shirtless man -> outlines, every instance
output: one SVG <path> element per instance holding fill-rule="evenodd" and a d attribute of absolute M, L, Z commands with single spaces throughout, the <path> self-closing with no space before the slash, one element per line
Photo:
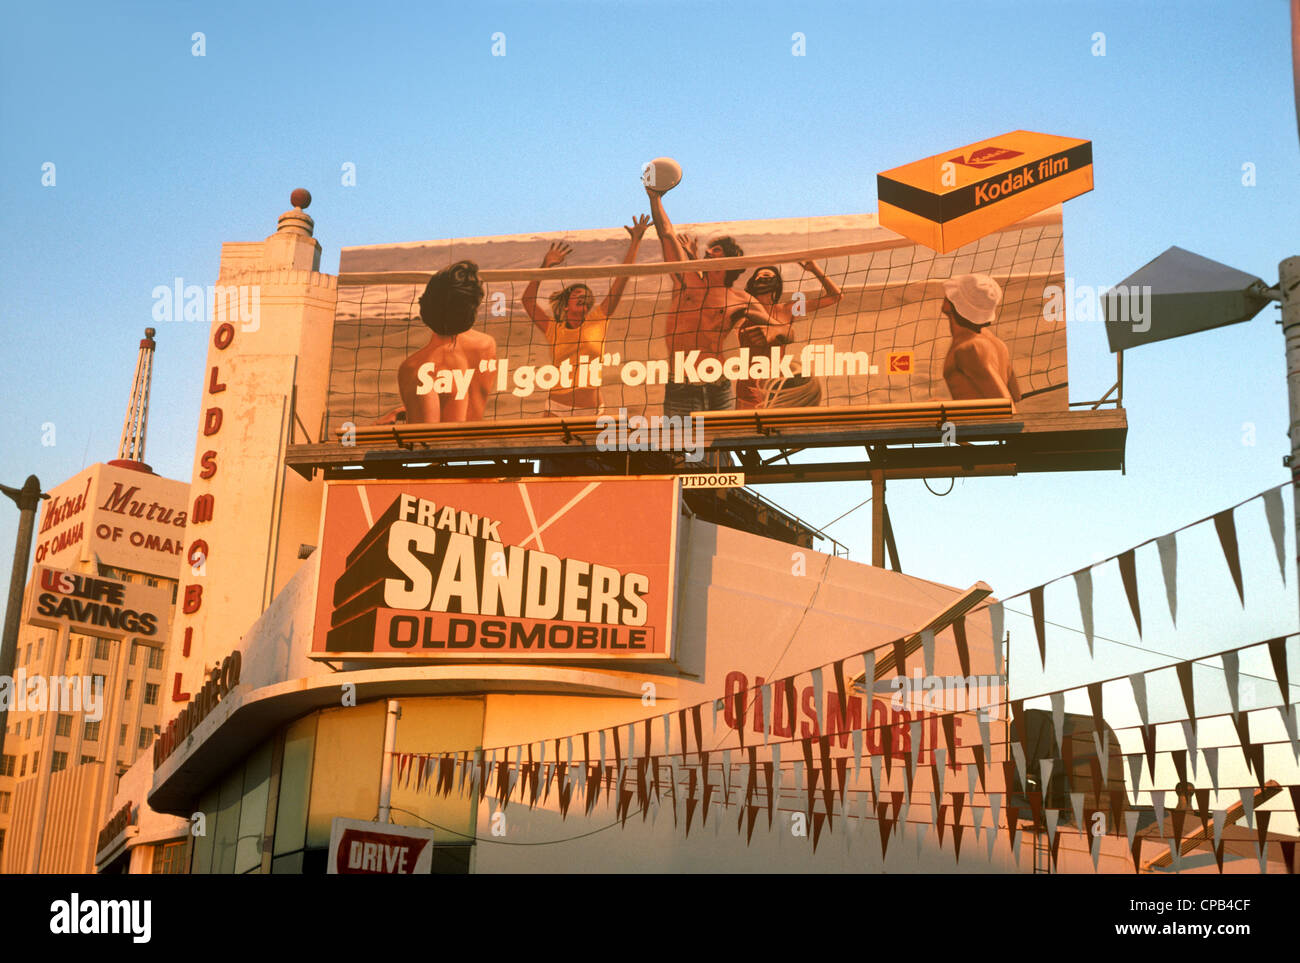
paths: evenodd
<path fill-rule="evenodd" d="M 752 317 L 754 323 L 767 324 L 767 310 L 752 296 L 733 290 L 731 286 L 744 271 L 735 269 L 729 271 L 684 272 L 673 275 L 673 299 L 666 321 L 666 338 L 671 369 L 675 352 L 682 351 L 688 357 L 698 351 L 692 363 L 696 365 L 708 358 L 722 360 L 724 340 L 742 318 Z M 726 377 L 712 383 L 678 383 L 671 381 L 665 385 L 664 415 L 687 415 L 694 411 L 731 409 L 735 407 L 734 387 Z M 691 237 L 678 235 L 664 211 L 661 192 L 646 185 L 654 225 L 662 246 L 665 261 L 693 260 L 698 257 L 696 243 Z M 739 257 L 744 253 L 732 237 L 721 237 L 707 243 L 704 258 Z"/>
<path fill-rule="evenodd" d="M 484 293 L 475 262 L 461 261 L 433 275 L 419 301 L 421 319 L 431 329 L 432 335 L 427 345 L 409 357 L 398 368 L 398 386 L 409 424 L 476 421 L 483 418 L 493 374 L 480 370 L 480 361 L 497 358 L 496 340 L 485 333 L 471 330 Z"/>
<path fill-rule="evenodd" d="M 944 282 L 945 301 L 941 312 L 949 319 L 952 342 L 945 359 L 943 375 L 953 400 L 1005 398 L 1018 402 L 1021 396 L 1007 347 L 1004 342 L 986 330 L 995 320 L 1002 295 L 1001 287 L 988 275 L 972 274 L 956 277 Z"/>

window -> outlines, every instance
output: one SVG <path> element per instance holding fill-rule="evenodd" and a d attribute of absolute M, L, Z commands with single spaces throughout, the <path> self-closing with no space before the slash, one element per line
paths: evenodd
<path fill-rule="evenodd" d="M 133 689 L 133 680 L 128 679 L 125 684 L 124 696 L 124 700 L 128 700 L 131 698 Z"/>
<path fill-rule="evenodd" d="M 141 727 L 139 731 L 138 748 L 143 749 L 149 746 L 153 737 L 152 729 Z"/>
<path fill-rule="evenodd" d="M 68 736 L 71 734 L 72 716 L 67 714 L 61 714 L 57 715 L 55 736 Z"/>
<path fill-rule="evenodd" d="M 128 725 L 124 723 L 120 725 L 119 746 L 124 746 L 126 743 L 128 731 Z"/>
<path fill-rule="evenodd" d="M 88 721 L 84 724 L 83 731 L 83 741 L 96 742 L 99 738 L 100 721 Z"/>
<path fill-rule="evenodd" d="M 0 814 L 8 814 L 10 809 L 11 792 L 0 792 Z"/>
<path fill-rule="evenodd" d="M 148 667 L 152 669 L 161 669 L 163 666 L 163 652 L 161 648 L 150 648 Z"/>
<path fill-rule="evenodd" d="M 42 736 L 43 735 L 45 715 L 43 714 L 38 717 L 37 735 Z"/>
<path fill-rule="evenodd" d="M 168 842 L 154 847 L 153 874 L 178 874 L 185 873 L 187 868 L 187 841 L 183 839 L 176 841 Z"/>
<path fill-rule="evenodd" d="M 32 717 L 29 716 L 26 721 L 24 738 L 30 738 L 32 734 Z"/>
<path fill-rule="evenodd" d="M 52 756 L 52 772 L 58 772 L 64 770 L 67 764 L 67 752 L 55 751 Z"/>
<path fill-rule="evenodd" d="M 41 658 L 43 649 L 43 637 L 37 639 L 36 647 L 36 656 L 39 660 Z"/>
<path fill-rule="evenodd" d="M 148 705 L 156 705 L 158 700 L 159 684 L 148 683 L 145 687 L 145 693 L 144 702 Z"/>
<path fill-rule="evenodd" d="M 97 759 L 91 755 L 82 755 L 80 758 L 80 764 L 83 765 L 90 763 L 94 763 Z"/>
<path fill-rule="evenodd" d="M 21 760 L 20 767 L 19 778 L 23 778 L 26 774 L 27 762 L 27 757 L 24 755 Z"/>
<path fill-rule="evenodd" d="M 5 836 L 5 830 L 0 828 L 0 853 L 3 853 L 4 844 Z"/>
<path fill-rule="evenodd" d="M 25 649 L 25 654 L 23 659 L 24 663 L 29 663 L 31 659 L 32 653 L 32 646 L 29 642 Z"/>
<path fill-rule="evenodd" d="M 78 637 L 77 643 L 76 659 L 81 659 L 82 655 L 83 639 L 84 638 Z"/>
<path fill-rule="evenodd" d="M 102 674 L 92 674 L 92 684 L 95 690 L 101 693 L 105 692 L 106 686 L 106 677 Z"/>
<path fill-rule="evenodd" d="M 15 765 L 15 756 L 7 754 L 0 757 L 0 775 L 11 777 L 14 775 Z"/>
<path fill-rule="evenodd" d="M 40 752 L 35 752 L 32 756 L 32 771 L 34 775 L 37 770 L 39 762 Z"/>
<path fill-rule="evenodd" d="M 110 644 L 108 639 L 101 638 L 96 640 L 96 644 L 94 658 L 99 659 L 108 659 L 110 652 Z"/>
<path fill-rule="evenodd" d="M 136 664 L 137 657 L 140 646 L 139 643 L 134 643 L 133 641 L 131 648 L 129 663 L 133 666 Z"/>

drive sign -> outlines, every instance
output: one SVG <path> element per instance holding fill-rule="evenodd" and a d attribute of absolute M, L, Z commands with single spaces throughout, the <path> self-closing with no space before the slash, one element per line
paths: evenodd
<path fill-rule="evenodd" d="M 430 874 L 432 866 L 434 830 L 341 818 L 333 819 L 328 862 L 328 874 L 408 875 Z"/>

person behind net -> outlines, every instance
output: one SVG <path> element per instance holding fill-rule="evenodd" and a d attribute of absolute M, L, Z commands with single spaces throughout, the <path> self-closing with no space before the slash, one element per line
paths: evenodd
<path fill-rule="evenodd" d="M 664 414 L 683 416 L 695 411 L 735 409 L 735 394 L 731 382 L 723 376 L 713 383 L 677 382 L 674 358 L 679 351 L 689 358 L 696 351 L 694 365 L 708 359 L 722 360 L 724 342 L 739 320 L 749 312 L 755 323 L 765 323 L 767 311 L 753 296 L 735 290 L 731 287 L 744 270 L 734 269 L 725 271 L 685 271 L 672 274 L 672 302 L 666 317 L 666 337 L 670 367 L 670 381 L 665 385 Z M 646 184 L 653 221 L 662 246 L 665 261 L 695 260 L 698 256 L 696 241 L 687 235 L 678 235 L 663 208 L 662 193 Z M 739 257 L 744 252 L 733 238 L 726 236 L 707 242 L 704 258 Z"/>
<path fill-rule="evenodd" d="M 945 298 L 941 311 L 949 321 L 952 341 L 944 361 L 943 376 L 951 396 L 955 400 L 1006 398 L 1019 403 L 1021 394 L 1006 344 L 988 330 L 995 320 L 1003 291 L 994 279 L 985 274 L 966 274 L 944 281 Z"/>
<path fill-rule="evenodd" d="M 478 421 L 483 419 L 493 374 L 481 370 L 480 362 L 497 358 L 496 340 L 482 331 L 472 330 L 484 292 L 474 261 L 460 261 L 432 275 L 419 302 L 420 318 L 432 333 L 427 344 L 407 358 L 398 368 L 397 377 L 399 392 L 404 405 L 406 422 L 413 424 Z"/>
<path fill-rule="evenodd" d="M 773 347 L 784 347 L 793 341 L 793 328 L 797 305 L 803 304 L 798 316 L 808 316 L 824 308 L 834 306 L 842 297 L 839 287 L 811 261 L 803 261 L 799 265 L 819 280 L 823 288 L 823 295 L 804 303 L 798 296 L 782 303 L 783 283 L 779 267 L 772 265 L 757 267 L 744 288 L 767 310 L 766 320 L 749 310 L 743 312 L 737 332 L 739 343 L 754 353 L 764 353 Z M 741 382 L 737 388 L 737 408 L 744 409 L 816 406 L 821 398 L 821 383 L 800 373 L 791 378 L 777 377 L 760 381 Z"/>
<path fill-rule="evenodd" d="M 523 306 L 530 319 L 540 328 L 551 348 L 553 363 L 558 367 L 568 360 L 573 367 L 571 388 L 558 387 L 550 390 L 548 414 L 558 414 L 557 409 L 568 409 L 568 413 L 586 413 L 599 414 L 602 408 L 599 386 L 578 387 L 577 367 L 584 355 L 589 362 L 603 355 L 609 318 L 617 308 L 629 279 L 626 275 L 613 278 L 607 295 L 601 307 L 594 307 L 594 294 L 586 284 L 577 283 L 566 286 L 550 297 L 550 314 L 541 309 L 536 301 L 540 284 L 537 279 L 530 282 L 521 296 Z M 650 222 L 649 216 L 639 215 L 625 229 L 631 237 L 623 264 L 633 263 L 642 238 Z M 547 268 L 561 265 L 572 251 L 564 242 L 553 242 L 543 258 L 540 267 Z"/>

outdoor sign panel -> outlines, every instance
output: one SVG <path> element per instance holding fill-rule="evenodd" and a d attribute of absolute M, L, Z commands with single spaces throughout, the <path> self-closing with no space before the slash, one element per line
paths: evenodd
<path fill-rule="evenodd" d="M 336 817 L 332 822 L 327 869 L 327 874 L 408 875 L 429 874 L 432 869 L 434 830 L 430 829 Z"/>
<path fill-rule="evenodd" d="M 327 408 L 327 439 L 336 441 L 367 427 L 464 423 L 511 433 L 522 419 L 556 419 L 601 416 L 674 416 L 696 411 L 819 411 L 877 405 L 1009 397 L 1020 411 L 1068 411 L 1064 318 L 1044 317 L 1045 290 L 1065 283 L 1060 207 L 996 231 L 947 257 L 880 226 L 872 215 L 729 222 L 674 228 L 675 236 L 734 267 L 729 271 L 671 270 L 652 229 L 637 247 L 627 229 L 570 231 L 342 249 Z M 997 305 L 976 329 L 958 328 L 945 311 L 945 282 L 967 274 L 987 275 L 996 286 Z M 450 289 L 452 298 L 482 295 L 469 329 L 451 337 L 437 332 Z M 449 269 L 436 296 L 424 297 L 431 274 Z M 974 352 L 965 346 L 973 334 L 988 349 Z M 701 252 L 693 267 L 709 265 Z"/>
<path fill-rule="evenodd" d="M 673 478 L 634 478 L 431 482 L 420 481 L 344 482 L 327 484 L 322 522 L 313 658 L 329 659 L 436 661 L 468 659 L 602 661 L 671 658 L 679 487 Z"/>
<path fill-rule="evenodd" d="M 26 621 L 33 625 L 54 628 L 68 627 L 75 632 L 99 637 L 162 642 L 172 601 L 172 588 L 133 583 L 38 565 L 34 568 L 32 589 L 29 593 Z"/>

